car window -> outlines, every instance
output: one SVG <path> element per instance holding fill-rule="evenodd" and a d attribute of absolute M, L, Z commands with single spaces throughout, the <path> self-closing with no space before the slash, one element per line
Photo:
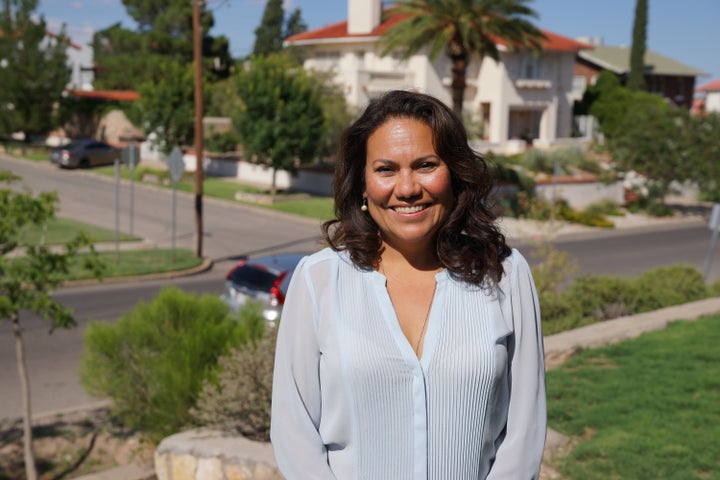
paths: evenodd
<path fill-rule="evenodd" d="M 267 292 L 272 288 L 277 278 L 276 275 L 268 271 L 249 265 L 245 265 L 235 269 L 230 273 L 229 280 L 238 285 L 249 289 Z"/>

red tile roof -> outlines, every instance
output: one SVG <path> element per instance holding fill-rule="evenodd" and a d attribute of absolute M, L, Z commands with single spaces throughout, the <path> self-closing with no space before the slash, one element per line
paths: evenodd
<path fill-rule="evenodd" d="M 331 40 L 371 38 L 380 37 L 386 33 L 390 27 L 409 17 L 406 15 L 391 15 L 376 28 L 372 32 L 365 34 L 348 34 L 347 21 L 343 21 L 313 30 L 294 35 L 285 40 L 289 43 L 297 43 L 304 44 L 323 43 L 323 41 Z M 567 37 L 545 30 L 541 30 L 546 37 L 542 44 L 545 50 L 557 51 L 576 52 L 580 50 L 592 48 L 592 46 L 578 42 Z M 501 45 L 507 45 L 505 41 L 499 40 L 496 42 Z"/>
<path fill-rule="evenodd" d="M 136 91 L 122 90 L 68 90 L 69 95 L 80 98 L 89 98 L 101 100 L 130 101 L 134 101 L 138 99 L 139 95 Z"/>
<path fill-rule="evenodd" d="M 695 90 L 699 92 L 718 91 L 720 91 L 720 79 L 719 79 L 698 87 Z"/>

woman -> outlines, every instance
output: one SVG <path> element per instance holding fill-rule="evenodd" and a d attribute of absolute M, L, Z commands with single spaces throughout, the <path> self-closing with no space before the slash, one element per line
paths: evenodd
<path fill-rule="evenodd" d="M 521 255 L 507 246 L 487 202 L 493 185 L 483 159 L 469 148 L 462 123 L 444 104 L 427 95 L 395 90 L 370 103 L 364 114 L 343 134 L 335 176 L 336 219 L 322 227 L 329 247 L 304 259 L 295 271 L 284 307 L 277 344 L 273 390 L 271 436 L 278 465 L 288 479 L 529 479 L 538 477 L 546 429 L 543 351 L 537 298 L 529 267 Z"/>

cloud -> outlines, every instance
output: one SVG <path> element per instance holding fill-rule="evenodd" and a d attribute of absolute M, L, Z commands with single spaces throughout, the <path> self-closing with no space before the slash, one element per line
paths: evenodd
<path fill-rule="evenodd" d="M 84 3 L 81 1 L 72 1 L 70 4 L 71 7 L 75 9 L 81 9 L 84 7 Z"/>

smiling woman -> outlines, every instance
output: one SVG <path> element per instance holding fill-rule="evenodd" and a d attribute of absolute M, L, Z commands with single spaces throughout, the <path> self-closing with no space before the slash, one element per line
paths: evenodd
<path fill-rule="evenodd" d="M 538 478 L 546 427 L 543 353 L 537 297 L 529 268 L 522 255 L 506 246 L 487 201 L 493 184 L 482 157 L 470 149 L 462 123 L 445 104 L 428 95 L 396 90 L 372 102 L 343 136 L 335 172 L 335 219 L 325 223 L 322 229 L 329 247 L 300 261 L 289 287 L 279 328 L 273 387 L 271 438 L 279 467 L 286 478 L 391 478 L 395 479 L 498 478 Z"/>

